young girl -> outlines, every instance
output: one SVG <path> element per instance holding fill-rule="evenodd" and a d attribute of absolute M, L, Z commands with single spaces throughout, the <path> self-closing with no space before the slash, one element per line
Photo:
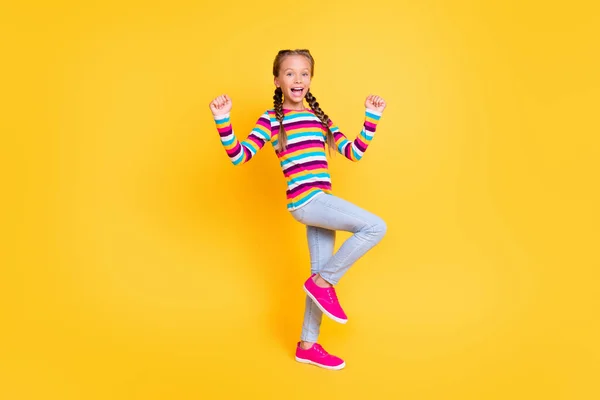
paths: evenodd
<path fill-rule="evenodd" d="M 334 149 L 351 161 L 359 161 L 373 138 L 377 124 L 386 106 L 385 100 L 378 96 L 368 96 L 365 103 L 365 120 L 361 131 L 354 141 L 349 141 L 323 111 L 309 89 L 314 72 L 314 60 L 308 50 L 282 50 L 277 54 L 273 66 L 275 88 L 274 108 L 266 111 L 259 119 L 249 136 L 241 143 L 235 136 L 230 120 L 232 101 L 227 95 L 218 96 L 210 104 L 220 137 L 227 154 L 234 165 L 240 165 L 250 160 L 267 142 L 271 143 L 276 152 L 287 183 L 287 208 L 296 220 L 306 225 L 311 265 L 311 276 L 305 281 L 306 303 L 301 335 L 296 347 L 296 361 L 331 369 L 342 369 L 346 365 L 343 360 L 326 352 L 317 342 L 323 313 L 341 324 L 347 323 L 347 317 L 337 298 L 334 286 L 355 262 L 381 240 L 386 231 L 386 224 L 382 219 L 344 200 L 333 195 L 325 150 L 326 143 L 330 151 Z M 334 255 L 335 230 L 353 232 Z M 309 108 L 304 106 L 304 98 L 308 104 Z"/>

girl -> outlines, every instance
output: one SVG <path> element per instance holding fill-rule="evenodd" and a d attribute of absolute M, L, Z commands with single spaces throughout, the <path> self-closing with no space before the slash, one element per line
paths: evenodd
<path fill-rule="evenodd" d="M 386 231 L 386 224 L 382 219 L 332 194 L 330 177 L 325 150 L 326 143 L 330 153 L 333 148 L 351 161 L 359 161 L 373 138 L 377 124 L 386 106 L 385 100 L 378 96 L 368 96 L 365 103 L 366 111 L 362 130 L 354 142 L 348 139 L 321 109 L 309 87 L 314 73 L 314 59 L 308 50 L 281 50 L 276 56 L 273 66 L 275 89 L 273 109 L 267 110 L 259 119 L 247 139 L 241 142 L 236 138 L 230 122 L 231 100 L 226 94 L 213 99 L 210 105 L 221 141 L 233 165 L 240 165 L 250 160 L 267 142 L 271 143 L 276 152 L 287 183 L 287 208 L 296 220 L 306 225 L 311 265 L 311 276 L 304 282 L 304 290 L 307 295 L 301 335 L 296 347 L 296 361 L 331 369 L 342 369 L 346 363 L 340 358 L 329 354 L 317 342 L 323 313 L 341 324 L 347 323 L 347 317 L 337 298 L 334 286 L 356 261 L 381 240 Z M 348 231 L 354 233 L 333 255 L 336 230 Z M 308 104 L 309 108 L 304 106 L 304 98 Z"/>

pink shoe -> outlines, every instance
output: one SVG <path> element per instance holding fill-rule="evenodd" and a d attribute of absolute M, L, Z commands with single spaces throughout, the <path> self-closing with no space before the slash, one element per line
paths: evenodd
<path fill-rule="evenodd" d="M 345 362 L 341 358 L 331 355 L 324 350 L 317 342 L 309 349 L 305 350 L 300 347 L 300 342 L 298 342 L 296 352 L 296 361 L 303 363 L 315 365 L 324 368 L 334 370 L 339 370 L 345 367 Z"/>
<path fill-rule="evenodd" d="M 341 307 L 337 298 L 335 290 L 333 287 L 329 288 L 322 288 L 316 285 L 313 280 L 314 274 L 309 277 L 309 278 L 304 284 L 304 289 L 308 295 L 322 311 L 324 313 L 330 318 L 337 322 L 344 324 L 347 322 L 348 318 Z"/>

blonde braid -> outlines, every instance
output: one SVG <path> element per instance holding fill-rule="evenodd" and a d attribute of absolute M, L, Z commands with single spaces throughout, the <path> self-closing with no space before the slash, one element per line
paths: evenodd
<path fill-rule="evenodd" d="M 277 119 L 279 123 L 278 146 L 278 151 L 284 151 L 287 146 L 287 134 L 284 128 L 283 121 L 284 117 L 283 108 L 283 96 L 282 89 L 278 87 L 275 90 L 273 98 L 274 102 L 274 108 Z"/>
<path fill-rule="evenodd" d="M 305 97 L 308 103 L 315 114 L 320 120 L 323 126 L 327 130 L 326 140 L 329 147 L 329 151 L 331 155 L 331 150 L 336 148 L 335 139 L 330 129 L 329 125 L 331 122 L 329 118 L 320 107 L 315 97 L 309 90 Z"/>

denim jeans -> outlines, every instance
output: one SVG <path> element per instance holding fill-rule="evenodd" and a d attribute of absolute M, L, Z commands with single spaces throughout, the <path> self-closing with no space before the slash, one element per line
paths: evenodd
<path fill-rule="evenodd" d="M 307 235 L 311 264 L 311 274 L 319 273 L 322 278 L 333 285 L 337 284 L 341 278 L 354 263 L 381 240 L 385 234 L 387 228 L 385 222 L 379 217 L 362 209 L 351 203 L 333 195 L 327 194 L 320 194 L 305 205 L 298 209 L 291 211 L 292 216 L 298 221 L 307 226 Z M 301 340 L 309 342 L 316 342 L 319 334 L 322 317 L 322 312 L 307 295 L 301 336 Z M 336 230 L 351 232 L 355 234 L 347 239 L 334 255 L 335 234 Z"/>

